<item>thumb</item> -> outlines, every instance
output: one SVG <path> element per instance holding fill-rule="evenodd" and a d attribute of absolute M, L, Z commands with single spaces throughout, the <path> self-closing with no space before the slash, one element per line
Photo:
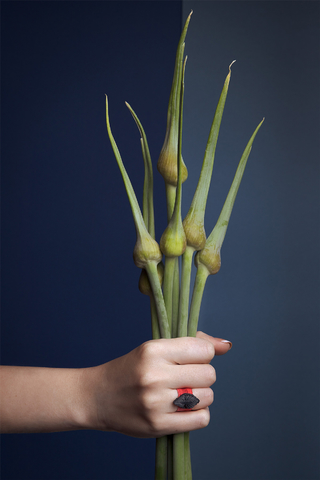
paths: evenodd
<path fill-rule="evenodd" d="M 209 341 L 214 345 L 216 355 L 222 355 L 226 353 L 232 348 L 232 344 L 230 341 L 219 338 L 216 338 L 206 334 L 204 332 L 198 331 L 196 337 L 199 338 Z"/>

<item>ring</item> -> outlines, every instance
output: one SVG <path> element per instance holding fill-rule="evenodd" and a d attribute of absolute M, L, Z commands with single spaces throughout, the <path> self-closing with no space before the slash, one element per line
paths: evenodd
<path fill-rule="evenodd" d="M 176 411 L 185 411 L 190 410 L 201 401 L 195 396 L 194 396 L 191 388 L 185 387 L 187 388 L 179 388 L 177 389 L 178 393 L 178 397 L 174 400 L 173 404 L 178 407 Z"/>

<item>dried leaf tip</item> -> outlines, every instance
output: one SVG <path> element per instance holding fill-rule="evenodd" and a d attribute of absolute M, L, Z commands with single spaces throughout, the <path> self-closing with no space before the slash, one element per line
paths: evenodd
<path fill-rule="evenodd" d="M 235 60 L 233 60 L 229 66 L 229 73 L 231 73 L 231 69 L 232 65 L 237 61 Z"/>

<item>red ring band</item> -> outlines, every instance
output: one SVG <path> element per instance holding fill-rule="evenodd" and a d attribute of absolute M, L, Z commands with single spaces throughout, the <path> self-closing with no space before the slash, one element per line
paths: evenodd
<path fill-rule="evenodd" d="M 186 387 L 184 388 L 179 388 L 177 389 L 178 393 L 178 397 L 185 393 L 193 394 L 192 388 Z"/>

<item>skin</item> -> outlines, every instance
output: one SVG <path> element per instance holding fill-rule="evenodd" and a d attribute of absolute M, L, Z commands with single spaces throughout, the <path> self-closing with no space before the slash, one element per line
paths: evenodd
<path fill-rule="evenodd" d="M 33 367 L 0 366 L 0 422 L 1 433 L 24 433 L 51 432 L 86 429 L 113 431 L 136 437 L 146 438 L 199 429 L 208 425 L 210 418 L 209 407 L 213 401 L 213 392 L 210 387 L 216 381 L 216 373 L 210 362 L 214 356 L 226 353 L 232 347 L 230 342 L 198 332 L 196 338 L 186 337 L 171 339 L 150 340 L 123 356 L 99 366 L 80 369 L 64 369 Z M 192 411 L 178 412 L 173 402 L 177 397 L 177 388 L 192 386 L 194 395 L 201 400 Z"/>

